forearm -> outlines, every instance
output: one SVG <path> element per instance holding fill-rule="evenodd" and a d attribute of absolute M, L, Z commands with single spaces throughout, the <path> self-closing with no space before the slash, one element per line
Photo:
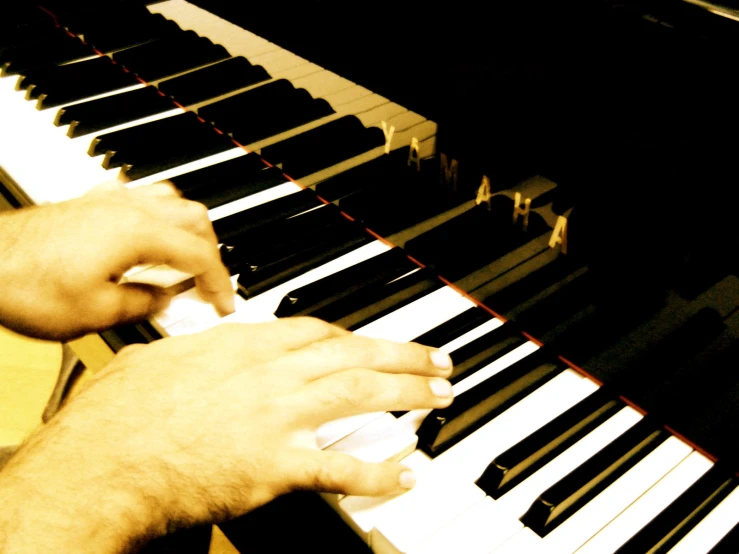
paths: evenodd
<path fill-rule="evenodd" d="M 71 450 L 64 439 L 64 429 L 42 430 L 24 446 L 0 473 L 0 553 L 9 554 L 38 552 L 113 553 L 133 551 L 150 537 L 165 532 L 152 525 L 151 501 L 142 494 L 136 481 L 137 468 L 122 468 L 117 460 L 114 464 L 93 454 L 83 445 Z"/>

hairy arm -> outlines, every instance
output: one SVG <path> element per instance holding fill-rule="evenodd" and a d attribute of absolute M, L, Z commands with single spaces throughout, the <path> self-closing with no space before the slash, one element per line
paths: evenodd
<path fill-rule="evenodd" d="M 74 552 L 103 554 L 130 551 L 146 541 L 179 528 L 221 521 L 244 514 L 291 490 L 314 490 L 366 496 L 398 494 L 413 486 L 413 475 L 397 462 L 367 463 L 343 453 L 317 450 L 315 430 L 328 421 L 367 412 L 447 407 L 452 401 L 450 358 L 443 353 L 417 344 L 401 344 L 365 338 L 312 318 L 294 318 L 256 325 L 224 325 L 196 335 L 168 338 L 147 345 L 124 349 L 87 387 L 58 413 L 48 426 L 30 439 L 0 474 L 0 549 L 1 553 Z"/>

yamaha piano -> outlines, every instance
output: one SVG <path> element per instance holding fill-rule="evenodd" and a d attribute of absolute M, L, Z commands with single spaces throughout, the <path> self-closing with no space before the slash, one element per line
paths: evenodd
<path fill-rule="evenodd" d="M 207 205 L 237 292 L 237 312 L 221 320 L 193 291 L 189 278 L 164 267 L 136 267 L 125 278 L 179 289 L 170 308 L 141 324 L 102 334 L 110 348 L 203 330 L 224 321 L 256 322 L 297 315 L 317 316 L 364 335 L 433 345 L 452 354 L 456 401 L 444 410 L 370 414 L 328 423 L 317 433 L 318 446 L 373 460 L 402 459 L 418 473 L 418 486 L 402 496 L 381 499 L 295 493 L 219 527 L 239 552 L 511 553 L 738 553 L 739 549 L 739 246 L 736 207 L 739 114 L 734 73 L 739 36 L 739 14 L 729 2 L 635 0 L 537 1 L 480 7 L 464 1 L 441 7 L 418 3 L 359 5 L 313 0 L 297 4 L 167 0 L 159 2 L 43 0 L 5 5 L 0 23 L 0 175 L 6 200 L 14 206 L 59 202 L 82 194 L 101 182 L 122 177 L 133 187 L 169 178 L 189 198 Z M 206 552 L 209 534 L 195 530 L 152 543 L 151 551 Z"/>

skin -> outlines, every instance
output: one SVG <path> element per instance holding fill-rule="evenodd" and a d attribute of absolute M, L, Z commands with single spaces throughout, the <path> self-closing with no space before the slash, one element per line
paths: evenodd
<path fill-rule="evenodd" d="M 166 291 L 147 285 L 118 282 L 127 270 L 139 264 L 166 264 L 194 275 L 198 291 L 223 315 L 233 311 L 234 297 L 228 271 L 221 263 L 216 237 L 203 204 L 182 199 L 172 186 L 164 183 L 128 190 L 112 183 L 83 197 L 58 204 L 6 213 L 0 216 L 0 287 L 6 293 L 0 309 L 0 323 L 22 333 L 52 340 L 66 340 L 123 323 L 139 320 L 165 307 L 170 299 Z"/>
<path fill-rule="evenodd" d="M 313 318 L 290 318 L 259 325 L 223 324 L 200 334 L 162 339 L 146 346 L 127 347 L 45 426 L 33 435 L 0 473 L 0 553 L 50 552 L 132 552 L 150 539 L 189 525 L 221 521 L 247 512 L 290 490 L 313 490 L 358 495 L 400 494 L 415 484 L 413 474 L 397 462 L 366 463 L 345 454 L 317 450 L 314 431 L 325 422 L 364 412 L 446 407 L 452 402 L 450 357 L 430 347 L 364 338 Z M 167 184 L 149 189 L 99 191 L 85 198 L 58 205 L 0 216 L 3 242 L 0 282 L 13 296 L 0 307 L 0 323 L 44 338 L 64 338 L 149 315 L 168 301 L 166 293 L 151 288 L 117 284 L 125 270 L 140 263 L 166 263 L 194 274 L 201 293 L 224 314 L 234 307 L 227 271 L 221 266 L 212 229 L 203 210 L 178 197 Z"/>

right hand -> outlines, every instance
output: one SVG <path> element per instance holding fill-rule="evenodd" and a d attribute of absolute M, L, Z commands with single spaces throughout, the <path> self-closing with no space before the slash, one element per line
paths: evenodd
<path fill-rule="evenodd" d="M 450 357 L 429 347 L 365 338 L 312 318 L 294 318 L 258 325 L 226 324 L 196 335 L 169 338 L 124 350 L 34 438 L 20 451 L 8 469 L 34 478 L 36 466 L 46 491 L 58 491 L 61 506 L 51 505 L 59 513 L 66 513 L 76 501 L 82 506 L 96 498 L 127 499 L 124 506 L 100 502 L 99 511 L 118 510 L 101 520 L 134 521 L 139 525 L 126 533 L 137 537 L 163 534 L 165 530 L 239 516 L 291 490 L 306 489 L 356 495 L 384 495 L 402 492 L 414 484 L 412 474 L 397 462 L 366 463 L 345 454 L 316 449 L 315 430 L 328 421 L 365 412 L 447 407 L 452 401 Z M 57 479 L 49 478 L 50 466 L 59 474 Z M 68 514 L 81 520 L 92 515 Z"/>

